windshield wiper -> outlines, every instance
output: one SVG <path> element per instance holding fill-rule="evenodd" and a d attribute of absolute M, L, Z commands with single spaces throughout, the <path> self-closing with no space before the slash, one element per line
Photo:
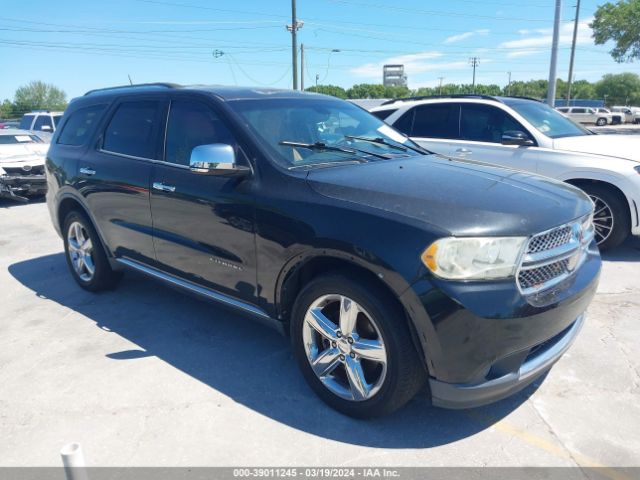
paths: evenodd
<path fill-rule="evenodd" d="M 350 165 L 354 164 L 367 163 L 367 161 L 363 159 L 352 159 L 354 160 L 333 161 L 303 164 L 299 165 L 295 165 L 287 168 L 289 170 L 293 170 L 307 168 L 319 168 L 332 166 L 339 165 Z"/>
<path fill-rule="evenodd" d="M 285 141 L 280 141 L 279 145 L 303 148 L 318 151 L 332 151 L 345 153 L 353 155 L 358 153 L 372 156 L 383 159 L 391 158 L 386 155 L 356 148 L 347 148 L 326 144 L 322 142 L 308 143 Z"/>
<path fill-rule="evenodd" d="M 372 143 L 384 145 L 392 148 L 406 152 L 407 150 L 411 150 L 418 153 L 428 153 L 430 154 L 433 153 L 421 147 L 415 147 L 411 145 L 407 145 L 399 143 L 392 143 L 388 141 L 381 137 L 365 137 L 350 135 L 345 135 L 345 138 L 350 139 L 358 140 Z"/>

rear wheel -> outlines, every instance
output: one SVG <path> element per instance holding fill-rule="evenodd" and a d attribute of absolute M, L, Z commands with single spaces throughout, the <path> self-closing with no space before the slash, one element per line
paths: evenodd
<path fill-rule="evenodd" d="M 387 414 L 399 408 L 409 401 L 424 384 L 426 374 L 414 345 L 402 310 L 396 306 L 388 294 L 371 282 L 363 281 L 356 282 L 342 275 L 333 274 L 318 278 L 306 286 L 298 296 L 292 313 L 291 332 L 294 353 L 305 378 L 313 390 L 329 405 L 342 413 L 359 418 L 373 417 Z"/>
<path fill-rule="evenodd" d="M 607 187 L 595 184 L 597 185 L 586 185 L 581 187 L 589 196 L 594 203 L 594 216 L 595 238 L 601 251 L 616 247 L 625 241 L 630 231 L 630 219 L 623 199 L 614 191 Z"/>
<path fill-rule="evenodd" d="M 65 219 L 63 231 L 65 252 L 68 265 L 73 277 L 82 288 L 89 291 L 98 291 L 113 288 L 121 278 L 122 274 L 113 270 L 109 263 L 101 242 L 93 226 L 84 214 L 72 210 Z"/>

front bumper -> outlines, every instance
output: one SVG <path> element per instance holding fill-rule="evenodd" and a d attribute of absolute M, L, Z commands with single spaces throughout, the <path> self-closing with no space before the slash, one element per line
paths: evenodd
<path fill-rule="evenodd" d="M 47 187 L 45 175 L 41 174 L 34 174 L 30 175 L 4 175 L 0 176 L 0 198 L 10 198 L 20 200 L 27 200 L 25 196 L 36 195 L 40 195 L 46 193 Z"/>
<path fill-rule="evenodd" d="M 534 352 L 528 355 L 518 370 L 479 384 L 454 384 L 441 382 L 432 378 L 429 381 L 433 405 L 445 408 L 456 409 L 472 408 L 487 404 L 507 397 L 521 390 L 536 380 L 551 368 L 570 347 L 581 329 L 586 316 L 582 314 L 566 329 Z"/>

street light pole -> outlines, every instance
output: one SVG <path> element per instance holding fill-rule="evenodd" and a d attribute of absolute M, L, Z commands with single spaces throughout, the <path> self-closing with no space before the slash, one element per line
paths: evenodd
<path fill-rule="evenodd" d="M 556 0 L 555 7 L 554 25 L 551 56 L 547 97 L 547 104 L 553 108 L 555 105 L 556 88 L 557 68 L 557 61 L 558 51 L 559 35 L 561 16 L 562 0 Z"/>
<path fill-rule="evenodd" d="M 300 70 L 300 87 L 301 91 L 304 91 L 304 45 L 305 44 L 301 43 L 300 50 L 301 59 Z"/>
<path fill-rule="evenodd" d="M 508 80 L 507 95 L 510 96 L 511 96 L 511 80 L 512 72 L 510 71 L 506 73 L 508 74 Z"/>
<path fill-rule="evenodd" d="M 444 78 L 445 77 L 438 77 L 439 81 L 440 79 L 439 88 L 439 95 L 442 95 L 442 86 Z"/>
<path fill-rule="evenodd" d="M 572 83 L 573 81 L 573 73 L 575 53 L 577 39 L 580 5 L 581 0 L 577 0 L 575 17 L 573 33 L 572 45 L 570 57 L 569 72 L 567 91 L 567 106 L 571 105 L 570 104 Z"/>

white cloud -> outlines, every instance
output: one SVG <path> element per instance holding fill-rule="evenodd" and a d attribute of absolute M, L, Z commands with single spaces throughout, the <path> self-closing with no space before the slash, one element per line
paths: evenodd
<path fill-rule="evenodd" d="M 531 49 L 533 50 L 515 50 L 507 53 L 506 56 L 508 58 L 515 58 L 529 56 L 542 53 L 547 53 L 547 51 L 545 50 L 535 50 Z"/>
<path fill-rule="evenodd" d="M 454 43 L 476 36 L 485 36 L 490 33 L 490 29 L 478 29 L 480 30 L 475 30 L 451 36 L 445 39 L 444 43 L 447 44 Z"/>
<path fill-rule="evenodd" d="M 518 32 L 522 35 L 536 34 L 523 38 L 504 42 L 498 45 L 501 48 L 530 50 L 536 47 L 547 47 L 551 46 L 553 34 L 551 29 L 537 29 L 535 30 L 522 30 Z M 577 44 L 589 44 L 593 43 L 592 36 L 592 32 L 588 24 L 593 20 L 591 18 L 578 23 Z M 573 32 L 573 22 L 566 22 L 561 25 L 559 40 L 560 46 L 567 46 L 571 44 Z"/>

